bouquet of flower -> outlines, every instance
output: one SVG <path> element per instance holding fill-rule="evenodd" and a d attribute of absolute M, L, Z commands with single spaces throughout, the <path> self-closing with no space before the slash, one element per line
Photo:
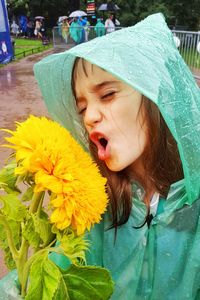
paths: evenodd
<path fill-rule="evenodd" d="M 105 189 L 106 180 L 101 176 L 97 167 L 90 157 L 72 137 L 69 132 L 57 123 L 46 118 L 30 116 L 25 122 L 17 123 L 16 131 L 4 130 L 12 136 L 5 138 L 8 144 L 2 145 L 14 149 L 8 164 L 0 171 L 0 247 L 5 251 L 5 261 L 9 269 L 17 269 L 19 295 L 27 300 L 34 299 L 45 299 L 52 300 L 72 299 L 76 300 L 81 299 L 109 299 L 113 290 L 113 283 L 108 271 L 99 267 L 85 265 L 85 252 L 89 247 L 89 243 L 84 237 L 84 233 L 89 230 L 93 224 L 100 222 L 101 216 L 105 211 L 108 201 Z M 69 261 L 69 267 L 65 270 L 56 265 L 51 258 L 52 253 L 65 255 Z"/>

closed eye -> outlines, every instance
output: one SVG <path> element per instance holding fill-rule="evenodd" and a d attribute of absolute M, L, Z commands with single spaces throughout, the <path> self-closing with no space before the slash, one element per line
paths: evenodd
<path fill-rule="evenodd" d="M 81 108 L 83 109 L 78 110 L 78 114 L 81 115 L 85 112 L 86 108 Z"/>
<path fill-rule="evenodd" d="M 116 93 L 117 92 L 114 91 L 110 92 L 102 96 L 101 95 L 101 99 L 105 99 L 110 98 L 116 94 Z"/>

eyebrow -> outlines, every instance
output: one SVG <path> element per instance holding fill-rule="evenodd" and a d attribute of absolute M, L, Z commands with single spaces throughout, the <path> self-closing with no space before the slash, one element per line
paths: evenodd
<path fill-rule="evenodd" d="M 96 85 L 92 88 L 93 92 L 94 90 L 95 92 L 100 90 L 105 87 L 109 86 L 113 84 L 117 84 L 120 82 L 118 81 L 115 80 L 111 81 L 105 81 Z"/>
<path fill-rule="evenodd" d="M 91 92 L 95 92 L 94 93 L 99 91 L 106 87 L 108 87 L 114 84 L 119 84 L 119 81 L 115 80 L 111 81 L 105 81 L 100 83 L 96 85 L 91 88 Z M 76 101 L 78 102 L 84 99 L 83 98 L 81 95 L 80 97 L 76 97 Z"/>

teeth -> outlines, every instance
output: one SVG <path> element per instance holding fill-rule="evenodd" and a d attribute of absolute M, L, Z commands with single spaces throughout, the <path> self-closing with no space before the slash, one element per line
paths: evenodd
<path fill-rule="evenodd" d="M 99 135 L 98 137 L 99 141 L 101 138 L 105 138 L 101 135 Z"/>

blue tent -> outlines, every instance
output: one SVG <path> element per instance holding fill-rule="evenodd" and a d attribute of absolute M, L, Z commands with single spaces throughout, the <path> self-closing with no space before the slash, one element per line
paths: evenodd
<path fill-rule="evenodd" d="M 10 32 L 8 20 L 6 5 L 4 0 L 0 0 L 0 63 L 3 64 L 7 63 L 11 60 L 13 56 L 13 52 L 10 34 Z"/>

